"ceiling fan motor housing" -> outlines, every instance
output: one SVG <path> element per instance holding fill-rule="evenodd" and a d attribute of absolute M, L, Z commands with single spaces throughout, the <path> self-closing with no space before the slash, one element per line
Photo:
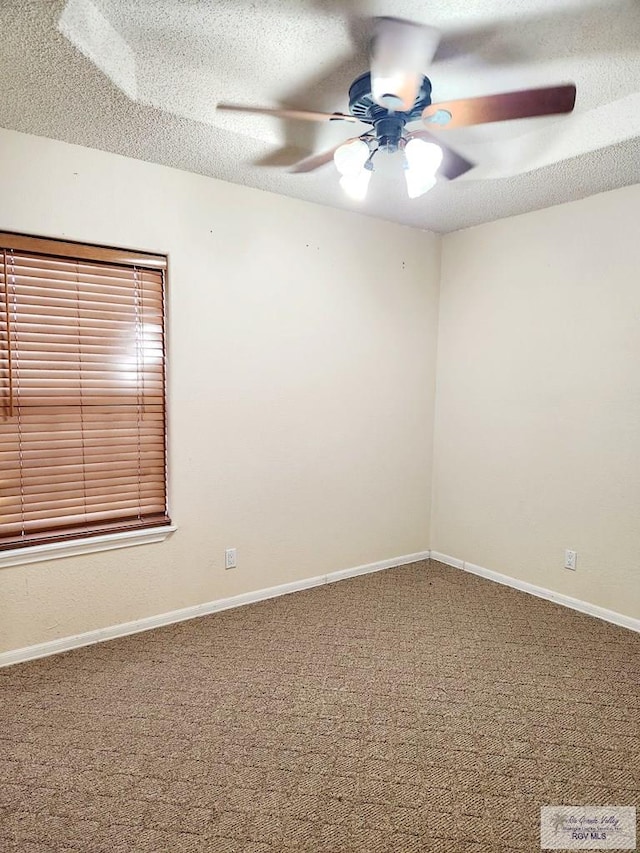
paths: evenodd
<path fill-rule="evenodd" d="M 378 119 L 374 125 L 379 148 L 393 154 L 398 149 L 404 128 L 406 122 L 398 116 L 393 115 Z"/>
<path fill-rule="evenodd" d="M 386 108 L 380 105 L 373 99 L 370 73 L 367 72 L 356 79 L 351 85 L 349 92 L 349 110 L 353 116 L 364 122 L 374 126 L 380 148 L 389 152 L 393 152 L 397 150 L 404 128 L 407 123 L 421 118 L 423 110 L 431 104 L 431 94 L 432 90 L 431 81 L 424 75 L 413 106 L 410 111 L 398 112 Z"/>

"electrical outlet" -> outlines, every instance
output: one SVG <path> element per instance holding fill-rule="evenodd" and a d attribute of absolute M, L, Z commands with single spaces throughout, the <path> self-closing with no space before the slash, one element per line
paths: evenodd
<path fill-rule="evenodd" d="M 236 567 L 237 561 L 236 548 L 227 548 L 225 551 L 225 569 L 231 569 Z"/>
<path fill-rule="evenodd" d="M 577 565 L 577 552 L 572 550 L 565 550 L 565 558 L 564 567 L 569 570 L 576 571 Z"/>

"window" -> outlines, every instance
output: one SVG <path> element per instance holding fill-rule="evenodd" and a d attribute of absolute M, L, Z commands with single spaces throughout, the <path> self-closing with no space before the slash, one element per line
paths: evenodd
<path fill-rule="evenodd" d="M 165 257 L 0 233 L 0 550 L 76 539 L 95 535 L 171 524 L 167 514 L 166 477 L 164 283 Z"/>

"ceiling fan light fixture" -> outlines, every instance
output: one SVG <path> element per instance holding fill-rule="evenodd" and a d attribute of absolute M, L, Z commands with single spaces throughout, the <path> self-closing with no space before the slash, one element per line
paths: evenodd
<path fill-rule="evenodd" d="M 369 147 L 365 141 L 361 139 L 357 139 L 340 146 L 334 153 L 334 161 L 337 169 L 341 175 L 346 176 L 356 175 L 362 170 L 370 155 Z"/>
<path fill-rule="evenodd" d="M 312 172 L 334 160 L 341 177 L 340 184 L 351 197 L 364 200 L 370 182 L 373 156 L 379 153 L 392 155 L 398 151 L 405 152 L 404 171 L 409 198 L 417 198 L 435 186 L 437 173 L 449 180 L 456 180 L 476 165 L 439 139 L 438 127 L 456 128 L 571 113 L 575 107 L 576 85 L 571 83 L 433 103 L 432 84 L 426 72 L 438 48 L 440 33 L 435 28 L 394 17 L 372 18 L 373 29 L 370 44 L 370 69 L 354 79 L 348 90 L 349 112 L 322 112 L 285 107 L 277 108 L 218 103 L 216 109 L 317 122 L 351 122 L 368 126 L 368 130 L 326 151 L 307 157 L 293 166 L 290 171 L 296 173 Z M 423 131 L 406 127 L 420 118 L 427 127 Z M 78 3 L 90 0 L 73 0 Z"/>

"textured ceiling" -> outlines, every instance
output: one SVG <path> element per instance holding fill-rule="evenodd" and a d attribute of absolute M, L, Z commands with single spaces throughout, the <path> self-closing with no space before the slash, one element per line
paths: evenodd
<path fill-rule="evenodd" d="M 335 0 L 67 0 L 1 0 L 0 5 L 0 126 L 42 135 L 160 163 L 336 207 L 355 208 L 368 214 L 441 233 L 638 182 L 640 171 L 640 0 L 430 0 Z M 434 25 L 443 31 L 443 43 L 428 73 L 434 88 L 434 101 L 572 81 L 578 88 L 576 111 L 570 116 L 513 122 L 441 132 L 447 143 L 480 165 L 456 182 L 442 181 L 423 198 L 408 200 L 397 156 L 378 156 L 368 198 L 359 204 L 344 197 L 332 163 L 311 174 L 292 174 L 287 169 L 296 159 L 331 146 L 353 134 L 355 125 L 313 124 L 214 111 L 217 101 L 346 111 L 348 84 L 367 68 L 368 18 L 377 15 L 394 15 Z"/>

